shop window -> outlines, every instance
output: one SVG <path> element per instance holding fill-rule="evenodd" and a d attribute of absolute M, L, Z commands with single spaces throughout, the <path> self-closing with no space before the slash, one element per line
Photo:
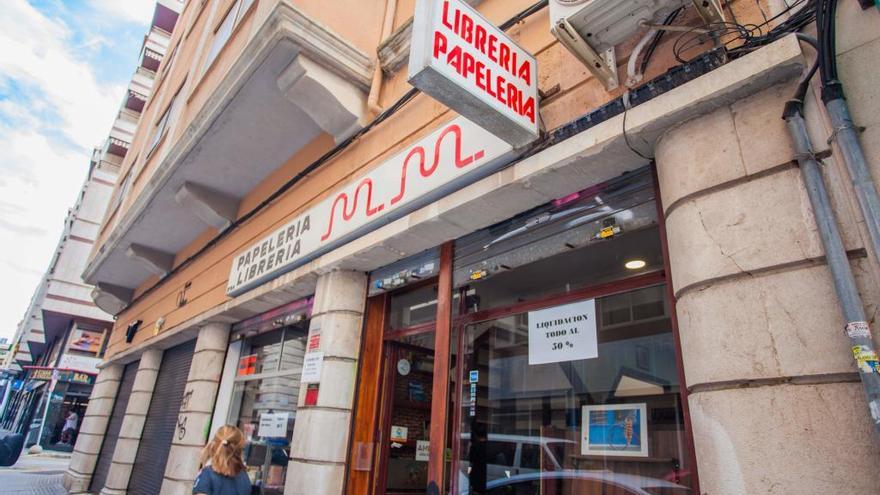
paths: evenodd
<path fill-rule="evenodd" d="M 692 490 L 692 462 L 687 453 L 675 344 L 665 282 L 663 260 L 651 174 L 646 169 L 553 202 L 457 241 L 452 281 L 466 308 L 455 320 L 455 333 L 459 336 L 450 385 L 455 394 L 454 432 L 448 437 L 456 459 L 451 475 L 452 493 L 527 494 L 686 494 Z"/>
<path fill-rule="evenodd" d="M 307 320 L 297 324 L 244 339 L 232 392 L 231 407 L 227 422 L 238 426 L 248 439 L 244 454 L 249 476 L 253 485 L 260 487 L 262 495 L 283 494 L 290 447 L 289 443 L 296 418 L 303 359 L 305 354 L 308 329 Z"/>
<path fill-rule="evenodd" d="M 458 483 L 460 494 L 469 486 L 500 493 L 538 493 L 523 490 L 540 486 L 549 493 L 577 493 L 583 483 L 611 488 L 621 483 L 628 488 L 650 487 L 686 490 L 689 471 L 683 468 L 684 429 L 670 319 L 662 318 L 618 324 L 612 329 L 593 329 L 597 345 L 597 358 L 569 359 L 578 349 L 562 346 L 553 362 L 530 364 L 530 342 L 510 336 L 529 333 L 529 322 L 538 312 L 526 312 L 468 325 L 464 329 L 464 376 L 459 392 L 461 411 Z M 662 298 L 663 285 L 625 294 L 632 300 L 654 293 Z M 621 300 L 619 294 L 596 300 L 596 307 L 604 307 L 607 300 Z M 555 307 L 545 308 L 541 319 L 553 314 Z"/>

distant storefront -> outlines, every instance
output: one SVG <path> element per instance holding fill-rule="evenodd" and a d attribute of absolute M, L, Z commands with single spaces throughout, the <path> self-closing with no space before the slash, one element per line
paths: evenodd
<path fill-rule="evenodd" d="M 24 366 L 24 371 L 13 383 L 13 392 L 6 410 L 9 414 L 3 418 L 5 428 L 24 434 L 26 446 L 38 444 L 45 449 L 64 451 L 72 451 L 76 442 L 98 371 L 97 367 L 104 348 L 104 331 L 81 323 L 71 325 L 70 330 L 55 340 L 39 365 Z"/>

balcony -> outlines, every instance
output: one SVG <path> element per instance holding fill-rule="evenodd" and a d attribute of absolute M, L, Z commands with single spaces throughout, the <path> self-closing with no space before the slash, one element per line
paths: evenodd
<path fill-rule="evenodd" d="M 155 9 L 151 25 L 163 30 L 168 33 L 172 33 L 180 13 L 184 6 L 183 0 L 158 0 Z"/>
<path fill-rule="evenodd" d="M 157 71 L 162 59 L 166 53 L 170 40 L 170 32 L 154 26 L 146 37 L 140 55 L 140 67 L 153 72 Z"/>
<path fill-rule="evenodd" d="M 141 113 L 148 98 L 152 91 L 155 77 L 155 73 L 142 67 L 138 67 L 129 85 L 123 104 L 124 107 L 134 112 Z"/>
<path fill-rule="evenodd" d="M 257 26 L 252 26 L 246 46 L 231 62 L 223 52 L 217 61 L 225 63 L 220 79 L 179 139 L 166 144 L 155 172 L 90 261 L 84 274 L 86 282 L 97 287 L 92 295 L 99 307 L 115 315 L 127 304 L 134 289 L 152 275 L 164 276 L 172 267 L 173 256 L 190 243 L 209 226 L 223 231 L 236 217 L 240 200 L 290 157 L 321 136 L 329 136 L 338 143 L 360 128 L 372 73 L 370 57 L 295 7 L 289 0 L 279 0 Z"/>
<path fill-rule="evenodd" d="M 139 115 L 125 108 L 123 108 L 119 113 L 112 127 L 107 141 L 104 148 L 106 152 L 120 157 L 124 157 L 130 147 L 137 124 Z"/>
<path fill-rule="evenodd" d="M 14 357 L 15 361 L 16 361 L 21 365 L 29 365 L 33 362 L 33 358 L 31 352 L 28 342 L 22 339 L 19 344 L 18 350 Z"/>

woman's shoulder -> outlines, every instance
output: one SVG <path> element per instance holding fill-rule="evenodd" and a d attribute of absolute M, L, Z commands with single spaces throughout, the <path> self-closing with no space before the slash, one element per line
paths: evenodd
<path fill-rule="evenodd" d="M 242 471 L 235 477 L 236 488 L 240 494 L 250 495 L 252 486 L 247 471 Z"/>

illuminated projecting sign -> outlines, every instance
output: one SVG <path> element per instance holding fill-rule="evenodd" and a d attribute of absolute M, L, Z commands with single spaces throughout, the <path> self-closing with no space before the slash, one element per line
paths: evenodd
<path fill-rule="evenodd" d="M 517 45 L 502 31 L 461 0 L 417 0 L 414 18 L 412 42 L 409 64 L 409 83 L 516 147 L 526 145 L 539 137 L 539 120 L 537 70 L 536 60 L 531 54 Z"/>
<path fill-rule="evenodd" d="M 495 171 L 506 162 L 512 146 L 465 118 L 460 117 L 417 141 L 364 175 L 359 177 L 236 256 L 233 260 L 227 286 L 227 294 L 234 296 L 296 268 L 335 248 L 485 176 Z"/>

